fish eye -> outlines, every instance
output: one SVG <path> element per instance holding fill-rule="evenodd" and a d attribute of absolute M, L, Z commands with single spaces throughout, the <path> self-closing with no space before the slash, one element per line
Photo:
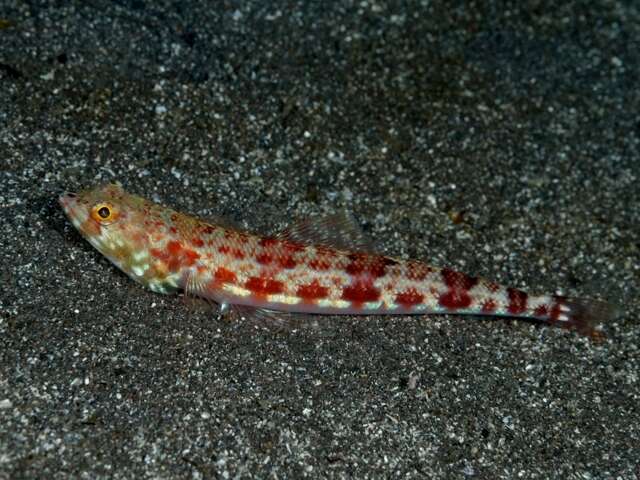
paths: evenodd
<path fill-rule="evenodd" d="M 105 206 L 103 207 L 102 207 L 98 210 L 98 214 L 101 218 L 106 219 L 107 219 L 111 216 L 111 212 L 109 208 Z"/>
<path fill-rule="evenodd" d="M 105 203 L 99 203 L 92 208 L 90 216 L 96 221 L 104 225 L 107 225 L 116 221 L 118 217 L 118 213 L 115 208 L 111 204 Z"/>

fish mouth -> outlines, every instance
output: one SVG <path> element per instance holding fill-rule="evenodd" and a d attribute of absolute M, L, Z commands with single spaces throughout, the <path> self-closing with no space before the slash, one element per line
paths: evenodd
<path fill-rule="evenodd" d="M 77 229 L 80 224 L 80 213 L 78 209 L 78 194 L 73 192 L 65 192 L 58 197 L 58 202 L 66 215 L 72 222 Z"/>

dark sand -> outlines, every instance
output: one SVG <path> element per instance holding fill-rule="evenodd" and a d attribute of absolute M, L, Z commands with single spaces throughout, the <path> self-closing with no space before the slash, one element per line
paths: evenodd
<path fill-rule="evenodd" d="M 128 1 L 54 2 L 0 1 L 0 478 L 510 478 L 635 479 L 640 475 L 639 300 L 640 224 L 640 14 L 636 2 L 512 2 L 522 6 L 442 7 L 433 2 L 295 2 L 174 2 Z M 415 318 L 328 318 L 319 329 L 279 332 L 217 321 L 209 312 L 139 288 L 89 246 L 71 227 L 54 201 L 61 191 L 117 180 L 132 191 L 195 214 L 223 214 L 253 229 L 272 233 L 294 219 L 349 208 L 384 253 L 421 258 L 529 290 L 611 298 L 623 309 L 619 320 L 606 325 L 607 341 L 599 346 L 575 334 L 525 322 L 443 316 Z"/>

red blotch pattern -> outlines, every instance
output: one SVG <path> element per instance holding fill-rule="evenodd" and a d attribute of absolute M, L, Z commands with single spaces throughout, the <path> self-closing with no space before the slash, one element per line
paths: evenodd
<path fill-rule="evenodd" d="M 223 267 L 219 267 L 216 271 L 214 275 L 215 280 L 224 283 L 237 283 L 237 277 L 235 273 Z"/>
<path fill-rule="evenodd" d="M 534 309 L 534 316 L 541 317 L 546 317 L 548 314 L 548 306 L 546 305 L 540 305 Z"/>
<path fill-rule="evenodd" d="M 371 302 L 379 300 L 380 296 L 380 291 L 369 282 L 362 282 L 358 281 L 343 289 L 341 299 L 349 301 L 359 304 L 365 302 Z"/>
<path fill-rule="evenodd" d="M 273 261 L 273 257 L 269 254 L 264 252 L 259 254 L 255 257 L 257 262 L 263 265 L 269 264 Z"/>
<path fill-rule="evenodd" d="M 395 302 L 405 307 L 409 308 L 422 303 L 424 299 L 424 295 L 419 293 L 413 287 L 403 292 L 401 292 L 396 295 Z"/>
<path fill-rule="evenodd" d="M 151 248 L 150 251 L 151 256 L 153 256 L 153 257 L 161 260 L 165 260 L 166 258 L 165 252 L 157 248 Z"/>
<path fill-rule="evenodd" d="M 281 267 L 285 269 L 292 269 L 296 267 L 297 263 L 292 256 L 289 255 L 278 258 L 278 262 Z"/>
<path fill-rule="evenodd" d="M 387 257 L 362 253 L 352 253 L 347 256 L 350 262 L 345 268 L 346 273 L 355 276 L 367 273 L 368 274 L 375 278 L 380 278 L 386 274 L 386 268 L 392 265 L 396 265 L 398 262 Z"/>
<path fill-rule="evenodd" d="M 351 275 L 358 275 L 362 273 L 365 269 L 366 265 L 366 257 L 364 254 L 354 253 L 347 256 L 350 262 L 345 268 L 346 272 Z"/>
<path fill-rule="evenodd" d="M 514 315 L 522 314 L 527 308 L 527 299 L 528 295 L 524 292 L 520 290 L 513 288 L 508 288 L 507 292 L 509 300 L 509 304 L 507 308 L 508 312 Z"/>
<path fill-rule="evenodd" d="M 330 269 L 331 268 L 331 264 L 328 260 L 320 258 L 315 258 L 308 261 L 307 266 L 313 270 L 320 271 L 325 271 Z"/>
<path fill-rule="evenodd" d="M 562 302 L 558 300 L 556 300 L 556 301 L 553 305 L 549 313 L 549 316 L 550 320 L 554 321 L 558 320 L 561 314 L 561 308 Z"/>
<path fill-rule="evenodd" d="M 472 303 L 472 299 L 468 292 L 472 288 L 478 284 L 478 278 L 466 275 L 464 273 L 445 268 L 441 270 L 442 280 L 449 289 L 448 291 L 440 295 L 439 300 L 439 305 L 450 310 L 461 309 L 465 309 L 470 307 Z"/>
<path fill-rule="evenodd" d="M 447 309 L 451 310 L 468 308 L 471 304 L 472 300 L 468 293 L 460 290 L 450 290 L 439 297 L 439 305 Z"/>
<path fill-rule="evenodd" d="M 434 271 L 434 269 L 420 262 L 414 261 L 409 261 L 406 265 L 406 270 L 405 275 L 407 279 L 420 282 L 425 280 L 428 275 Z"/>
<path fill-rule="evenodd" d="M 201 257 L 198 253 L 190 249 L 184 248 L 180 242 L 175 241 L 168 242 L 165 250 L 154 248 L 150 249 L 151 255 L 160 260 L 164 261 L 169 271 L 177 271 L 184 267 L 192 266 Z"/>
<path fill-rule="evenodd" d="M 443 280 L 448 287 L 452 290 L 462 290 L 467 291 L 474 287 L 474 286 L 478 284 L 478 278 L 470 276 L 461 272 L 455 271 L 450 269 L 444 268 L 441 272 Z"/>
<path fill-rule="evenodd" d="M 242 232 L 239 232 L 238 235 L 238 239 L 241 243 L 246 244 L 249 240 L 248 235 Z"/>
<path fill-rule="evenodd" d="M 182 246 L 180 242 L 176 241 L 169 241 L 167 245 L 167 252 L 171 255 L 179 255 L 182 250 Z"/>
<path fill-rule="evenodd" d="M 490 313 L 494 312 L 497 308 L 497 306 L 498 306 L 496 301 L 491 299 L 487 299 L 482 302 L 481 307 L 481 311 L 484 313 Z"/>
<path fill-rule="evenodd" d="M 183 249 L 184 264 L 188 266 L 190 266 L 194 264 L 196 260 L 200 259 L 200 255 L 196 252 L 192 250 L 187 249 Z"/>
<path fill-rule="evenodd" d="M 232 255 L 234 258 L 239 259 L 244 259 L 245 257 L 245 253 L 241 250 L 236 248 L 232 248 L 226 245 L 223 245 L 218 247 L 218 252 L 225 255 Z"/>
<path fill-rule="evenodd" d="M 305 250 L 306 246 L 302 244 L 291 242 L 284 242 L 283 245 L 284 249 L 288 252 L 293 253 L 301 252 Z"/>
<path fill-rule="evenodd" d="M 250 277 L 245 283 L 244 287 L 257 295 L 269 295 L 283 293 L 285 290 L 285 286 L 283 282 L 275 280 L 271 278 L 259 277 Z"/>
<path fill-rule="evenodd" d="M 272 247 L 279 243 L 279 240 L 273 237 L 264 237 L 259 240 L 259 244 L 261 247 L 266 248 Z"/>
<path fill-rule="evenodd" d="M 326 287 L 321 285 L 318 280 L 315 280 L 309 284 L 303 285 L 297 288 L 296 295 L 306 300 L 313 300 L 326 298 L 329 294 L 329 289 Z"/>

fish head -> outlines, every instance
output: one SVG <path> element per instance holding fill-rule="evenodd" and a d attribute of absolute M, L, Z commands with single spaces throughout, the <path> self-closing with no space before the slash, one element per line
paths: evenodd
<path fill-rule="evenodd" d="M 123 271 L 136 280 L 145 283 L 144 278 L 139 272 L 148 269 L 148 251 L 153 247 L 149 226 L 153 221 L 153 216 L 157 214 L 157 206 L 143 198 L 129 194 L 119 185 L 110 184 L 76 193 L 67 192 L 59 197 L 59 203 L 70 221 L 85 239 Z"/>

